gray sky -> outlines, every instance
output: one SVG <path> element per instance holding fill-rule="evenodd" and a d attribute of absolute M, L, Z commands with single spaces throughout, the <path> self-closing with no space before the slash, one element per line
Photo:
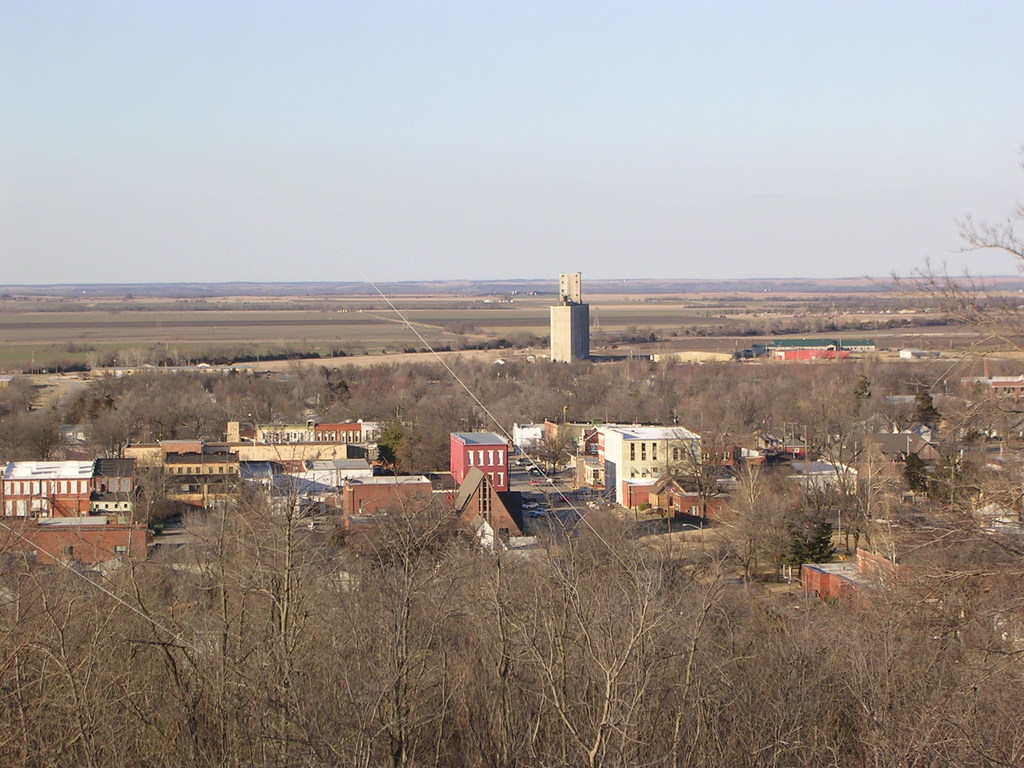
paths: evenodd
<path fill-rule="evenodd" d="M 850 276 L 904 273 L 926 260 L 987 274 L 1012 274 L 1016 265 L 1003 254 L 958 254 L 957 221 L 966 214 L 1001 220 L 1024 194 L 1018 149 L 1024 141 L 1024 3 L 1015 1 L 697 2 L 257 2 L 0 0 L 0 283 L 555 278 L 560 271 L 583 271 L 584 278 Z"/>

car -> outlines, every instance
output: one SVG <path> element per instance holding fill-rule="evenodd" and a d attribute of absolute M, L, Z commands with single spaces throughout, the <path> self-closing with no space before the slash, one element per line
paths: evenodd
<path fill-rule="evenodd" d="M 540 505 L 535 501 L 526 501 L 522 504 L 522 508 L 528 510 L 533 509 L 537 509 Z"/>
<path fill-rule="evenodd" d="M 529 516 L 532 518 L 536 518 L 545 517 L 548 515 L 548 511 L 543 509 L 534 509 L 529 512 Z"/>
<path fill-rule="evenodd" d="M 529 470 L 529 474 L 533 475 L 538 476 L 542 474 L 540 470 L 536 467 L 531 467 Z"/>

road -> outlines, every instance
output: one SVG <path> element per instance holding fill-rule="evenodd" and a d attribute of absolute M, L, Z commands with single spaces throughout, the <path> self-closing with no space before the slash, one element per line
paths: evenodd
<path fill-rule="evenodd" d="M 510 472 L 510 490 L 522 491 L 524 504 L 537 503 L 537 510 L 524 509 L 524 534 L 530 536 L 542 533 L 571 531 L 578 522 L 580 516 L 586 509 L 586 497 L 590 491 L 578 491 L 571 488 L 565 483 L 568 478 L 565 473 L 552 479 L 551 483 L 547 478 L 530 475 L 527 468 L 513 468 Z M 537 516 L 531 516 L 531 512 L 541 513 Z"/>

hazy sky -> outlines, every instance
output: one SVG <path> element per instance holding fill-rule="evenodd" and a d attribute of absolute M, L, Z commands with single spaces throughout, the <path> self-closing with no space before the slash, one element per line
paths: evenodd
<path fill-rule="evenodd" d="M 931 261 L 986 274 L 1012 274 L 1016 264 L 1001 254 L 958 254 L 957 220 L 967 214 L 1001 220 L 1024 194 L 1018 151 L 1024 140 L 1024 2 L 975 0 L 620 2 L 384 2 L 229 2 L 177 0 L 0 0 L 0 283 L 188 281 L 308 281 L 555 277 L 559 271 L 582 271 L 585 278 L 702 278 L 887 275 Z"/>

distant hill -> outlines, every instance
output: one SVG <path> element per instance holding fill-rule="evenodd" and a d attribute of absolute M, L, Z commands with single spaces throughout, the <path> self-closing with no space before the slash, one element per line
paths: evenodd
<path fill-rule="evenodd" d="M 284 297 L 359 296 L 377 293 L 374 287 L 365 282 L 312 282 L 278 283 L 228 282 L 224 283 L 147 283 L 20 285 L 0 286 L 0 299 L 14 296 L 91 297 L 210 298 L 240 296 Z M 609 280 L 584 279 L 584 295 L 633 294 L 774 293 L 840 294 L 879 293 L 892 290 L 892 278 L 857 277 L 828 279 L 810 278 L 763 278 L 720 280 L 641 279 Z M 375 287 L 387 296 L 474 296 L 519 293 L 556 294 L 557 279 L 476 280 L 380 282 Z M 989 288 L 1010 291 L 1024 290 L 1024 275 L 980 277 Z"/>

